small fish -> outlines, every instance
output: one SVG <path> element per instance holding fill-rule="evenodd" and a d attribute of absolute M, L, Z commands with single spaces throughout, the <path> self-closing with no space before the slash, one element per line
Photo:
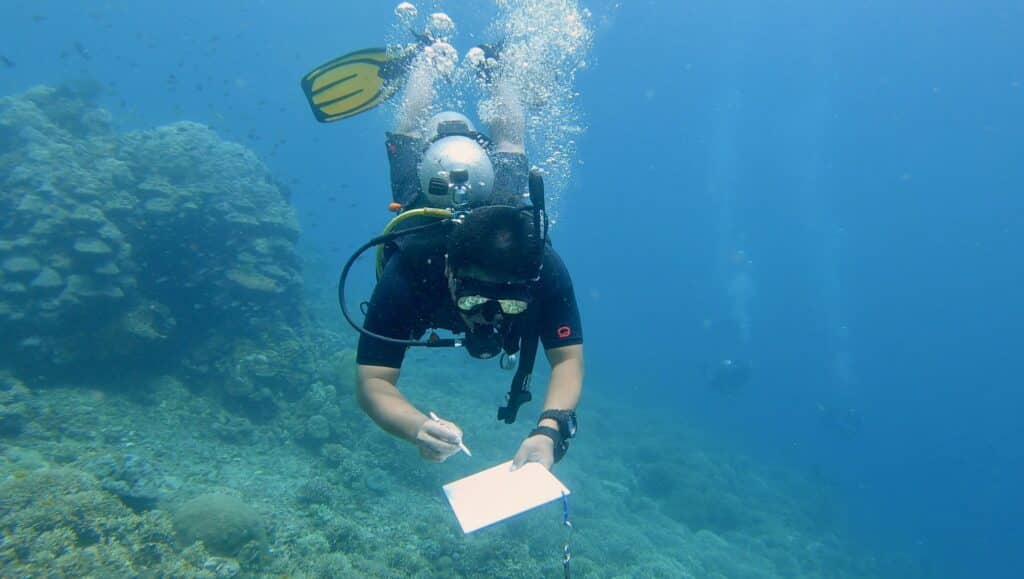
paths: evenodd
<path fill-rule="evenodd" d="M 4 55 L 0 55 L 0 64 L 7 68 L 12 68 L 16 66 L 16 63 Z"/>
<path fill-rule="evenodd" d="M 49 19 L 46 15 L 37 14 L 32 16 L 32 21 L 35 23 L 43 22 Z"/>

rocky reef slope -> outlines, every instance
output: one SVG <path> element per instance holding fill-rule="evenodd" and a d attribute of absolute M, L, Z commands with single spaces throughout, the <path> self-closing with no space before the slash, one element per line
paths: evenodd
<path fill-rule="evenodd" d="M 132 370 L 151 375 L 168 372 L 226 386 L 227 392 L 255 413 L 269 413 L 287 386 L 275 379 L 275 368 L 305 355 L 299 341 L 305 321 L 300 260 L 295 248 L 299 229 L 293 209 L 267 169 L 249 149 L 222 140 L 204 125 L 187 122 L 120 135 L 113 130 L 109 113 L 91 104 L 89 92 L 71 87 L 41 87 L 0 100 L 0 312 L 0 366 L 43 377 L 122 376 Z"/>

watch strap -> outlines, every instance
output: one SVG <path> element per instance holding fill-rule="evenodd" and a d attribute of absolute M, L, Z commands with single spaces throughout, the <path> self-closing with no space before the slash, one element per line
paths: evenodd
<path fill-rule="evenodd" d="M 543 411 L 540 415 L 539 420 L 550 419 L 558 423 L 559 430 L 563 438 L 567 440 L 573 438 L 574 435 L 569 426 L 569 420 L 575 422 L 576 418 L 575 411 L 571 410 L 553 409 Z"/>
<path fill-rule="evenodd" d="M 530 432 L 529 437 L 540 435 L 546 436 L 552 439 L 554 443 L 554 460 L 557 464 L 565 454 L 568 448 L 568 441 L 563 438 L 559 430 L 545 426 L 538 426 Z"/>

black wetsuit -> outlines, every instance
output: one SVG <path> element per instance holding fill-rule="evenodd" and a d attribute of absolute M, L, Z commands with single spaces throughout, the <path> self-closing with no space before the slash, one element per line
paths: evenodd
<path fill-rule="evenodd" d="M 401 251 L 396 251 L 389 258 L 370 300 L 364 326 L 371 332 L 398 339 L 418 339 L 430 328 L 443 329 L 458 333 L 466 332 L 466 327 L 453 302 L 443 270 L 443 259 L 430 259 L 428 264 L 414 263 Z M 540 278 L 531 288 L 533 298 L 526 312 L 516 316 L 507 316 L 503 334 L 504 343 L 513 348 L 526 331 L 535 331 L 546 349 L 581 344 L 583 339 L 580 317 L 570 275 L 557 253 L 549 245 L 545 251 Z M 419 195 L 419 183 L 416 173 L 419 159 L 426 147 L 424 140 L 389 133 L 387 143 L 394 199 L 405 206 Z M 515 197 L 527 189 L 528 164 L 524 154 L 490 152 L 495 171 L 495 194 Z M 359 364 L 401 368 L 406 347 L 361 335 L 356 359 Z"/>

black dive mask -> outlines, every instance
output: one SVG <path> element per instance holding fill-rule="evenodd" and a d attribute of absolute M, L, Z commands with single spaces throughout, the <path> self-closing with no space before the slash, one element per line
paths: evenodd
<path fill-rule="evenodd" d="M 464 345 L 467 351 L 472 357 L 480 359 L 489 359 L 499 355 L 502 352 L 503 342 L 501 335 L 493 325 L 475 325 L 472 329 L 467 331 L 465 336 Z"/>

